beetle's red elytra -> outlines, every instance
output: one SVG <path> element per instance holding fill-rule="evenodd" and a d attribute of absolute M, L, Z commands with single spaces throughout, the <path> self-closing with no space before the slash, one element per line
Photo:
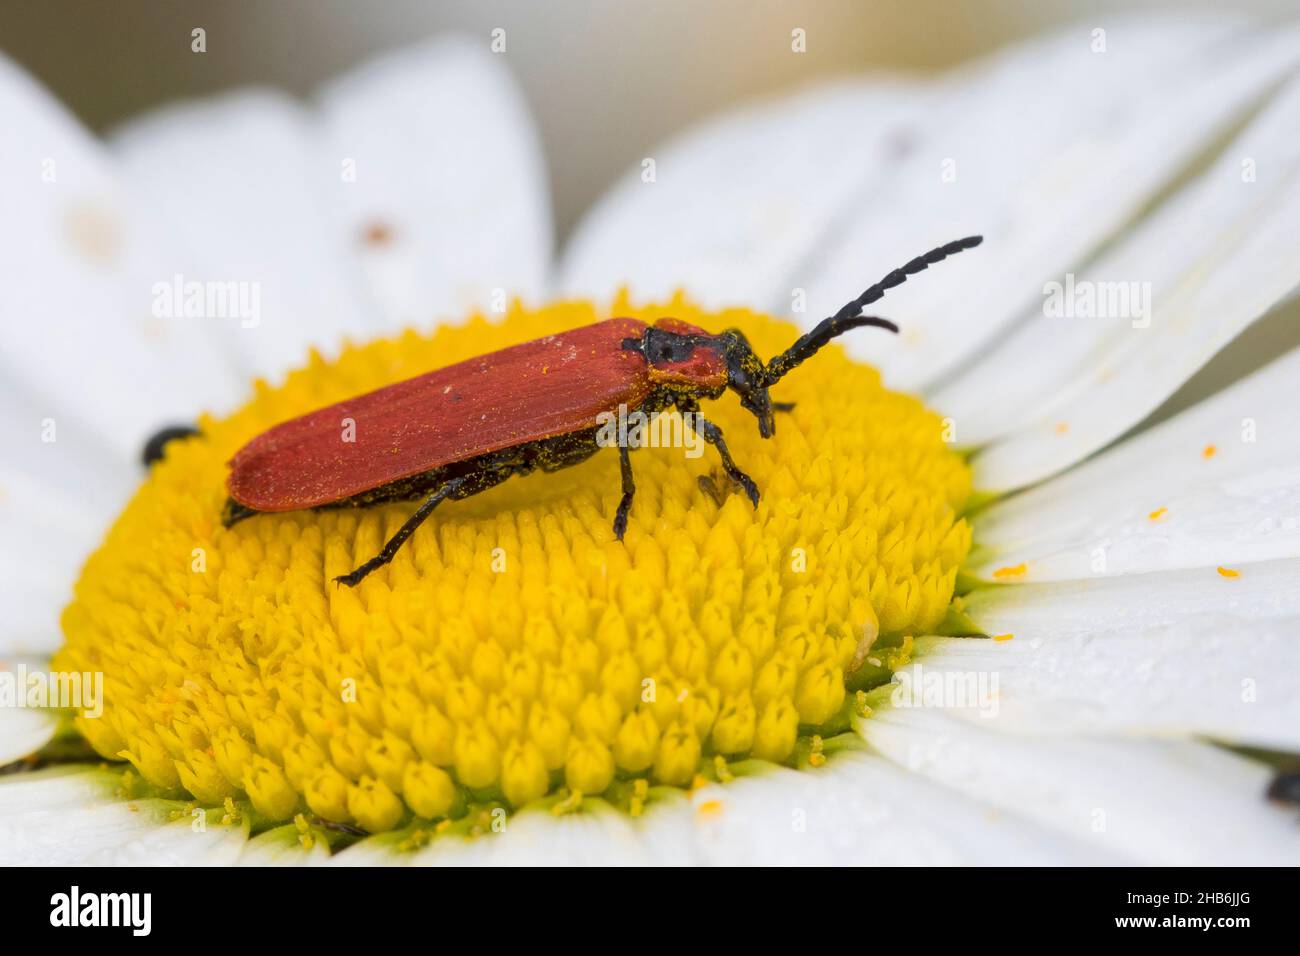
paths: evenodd
<path fill-rule="evenodd" d="M 599 418 L 623 407 L 651 414 L 674 407 L 686 414 L 704 441 L 717 449 L 723 468 L 757 506 L 760 490 L 732 459 L 720 429 L 699 414 L 701 399 L 717 399 L 729 388 L 755 416 L 764 439 L 775 433 L 774 412 L 789 408 L 770 399 L 769 388 L 836 337 L 854 328 L 872 326 L 898 332 L 893 323 L 861 311 L 907 278 L 956 253 L 979 245 L 983 237 L 973 236 L 942 245 L 896 269 L 765 364 L 737 329 L 714 334 L 675 319 L 663 318 L 651 325 L 629 318 L 615 318 L 515 346 L 421 375 L 289 420 L 251 439 L 231 460 L 223 522 L 227 527 L 261 513 L 347 507 L 423 498 L 421 504 L 379 553 L 336 581 L 351 587 L 388 562 L 443 500 L 467 498 L 516 475 L 561 469 L 581 462 L 598 451 Z M 619 445 L 623 492 L 612 526 L 621 540 L 635 492 L 628 446 Z M 356 425 L 348 441 L 342 440 L 348 421 Z"/>

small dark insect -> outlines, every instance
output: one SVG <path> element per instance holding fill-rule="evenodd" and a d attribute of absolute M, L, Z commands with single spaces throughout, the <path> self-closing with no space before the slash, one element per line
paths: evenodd
<path fill-rule="evenodd" d="M 422 503 L 379 553 L 336 581 L 352 587 L 389 560 L 443 500 L 467 498 L 517 475 L 563 469 L 587 459 L 598 450 L 599 417 L 625 408 L 651 414 L 674 407 L 686 414 L 702 439 L 716 448 L 725 474 L 758 506 L 759 488 L 732 460 L 720 428 L 700 415 L 700 399 L 717 399 L 729 387 L 754 416 L 764 439 L 775 433 L 774 411 L 790 408 L 770 400 L 769 388 L 840 334 L 868 325 L 897 332 L 894 323 L 861 312 L 910 276 L 983 241 L 977 235 L 942 245 L 893 271 L 765 364 L 737 329 L 716 334 L 669 317 L 650 325 L 632 318 L 616 318 L 498 351 L 391 385 L 282 423 L 251 440 L 232 458 L 223 521 L 227 527 L 260 513 L 363 506 L 424 497 Z M 619 445 L 623 493 L 612 525 L 616 536 L 623 537 L 635 491 L 628 446 Z"/>
<path fill-rule="evenodd" d="M 1280 804 L 1295 806 L 1300 806 L 1300 764 L 1292 764 L 1289 768 L 1278 771 L 1272 780 L 1266 794 L 1268 799 Z"/>
<path fill-rule="evenodd" d="M 143 464 L 148 467 L 159 461 L 163 458 L 165 446 L 174 440 L 191 437 L 200 433 L 193 426 L 181 425 L 163 427 L 146 442 L 141 455 Z"/>

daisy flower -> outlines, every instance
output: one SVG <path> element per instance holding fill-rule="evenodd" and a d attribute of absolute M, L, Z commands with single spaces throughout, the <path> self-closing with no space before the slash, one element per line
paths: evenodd
<path fill-rule="evenodd" d="M 1300 352 L 1293 352 L 1171 419 L 1150 418 L 1202 365 L 1300 285 L 1300 32 L 1231 18 L 1180 15 L 1075 25 L 928 82 L 880 77 L 842 81 L 724 115 L 657 149 L 606 195 L 553 263 L 542 158 L 520 96 L 486 42 L 444 39 L 367 64 L 303 102 L 247 91 L 146 115 L 99 143 L 16 67 L 0 63 L 0 101 L 8 128 L 0 349 L 6 407 L 0 475 L 0 695 L 0 860 L 10 863 L 1277 863 L 1297 860 L 1296 811 L 1267 795 L 1300 741 L 1300 432 L 1290 417 L 1300 392 Z M 985 244 L 891 291 L 879 307 L 903 332 L 851 334 L 781 382 L 778 399 L 796 403 L 769 441 L 727 396 L 709 408 L 764 496 L 754 509 L 706 456 L 685 462 L 680 448 L 637 452 L 638 494 L 624 541 L 609 530 L 620 489 L 615 455 L 515 481 L 439 511 L 390 564 L 353 589 L 332 586 L 409 516 L 410 505 L 263 516 L 222 528 L 227 460 L 248 439 L 282 420 L 415 374 L 615 314 L 740 328 L 766 356 L 894 267 L 945 241 L 979 232 Z M 168 442 L 146 470 L 139 450 L 160 425 L 187 422 L 200 434 Z"/>

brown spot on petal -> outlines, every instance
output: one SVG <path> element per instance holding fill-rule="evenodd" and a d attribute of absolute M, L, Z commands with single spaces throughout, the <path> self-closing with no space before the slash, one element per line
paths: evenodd
<path fill-rule="evenodd" d="M 153 316 L 148 316 L 141 321 L 140 325 L 140 329 L 143 336 L 148 339 L 158 341 L 163 341 L 167 339 L 168 335 L 168 328 L 167 323 L 163 320 Z"/>
<path fill-rule="evenodd" d="M 384 247 L 390 245 L 394 235 L 392 227 L 381 221 L 373 221 L 363 228 L 362 240 L 365 245 L 373 247 Z"/>
<path fill-rule="evenodd" d="M 64 222 L 65 234 L 72 249 L 81 257 L 95 265 L 107 265 L 114 261 L 120 253 L 123 243 L 122 227 L 116 215 L 109 209 L 91 202 L 79 202 L 71 206 L 66 212 Z"/>

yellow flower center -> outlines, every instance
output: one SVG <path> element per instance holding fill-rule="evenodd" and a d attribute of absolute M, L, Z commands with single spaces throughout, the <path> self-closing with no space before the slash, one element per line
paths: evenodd
<path fill-rule="evenodd" d="M 959 513 L 970 491 L 969 469 L 944 443 L 942 422 L 915 399 L 883 389 L 877 374 L 831 346 L 781 382 L 773 399 L 797 403 L 768 441 L 730 393 L 705 409 L 763 495 L 757 510 L 725 480 L 711 448 L 692 460 L 679 448 L 639 448 L 632 455 L 638 490 L 624 542 L 615 541 L 610 525 L 621 494 L 618 457 L 610 450 L 566 471 L 515 478 L 475 498 L 444 504 L 387 566 L 351 590 L 331 582 L 372 555 L 412 512 L 413 504 L 257 516 L 226 530 L 220 523 L 229 458 L 245 441 L 278 422 L 397 380 L 602 318 L 590 303 L 563 303 L 536 310 L 346 348 L 335 362 L 315 356 L 277 388 L 258 382 L 251 402 L 227 419 L 204 418 L 199 438 L 172 443 L 85 568 L 62 622 L 66 640 L 55 667 L 105 673 L 103 717 L 76 721 L 83 735 L 104 758 L 129 760 L 149 784 L 215 805 L 246 799 L 264 822 L 305 814 L 374 832 L 550 800 L 567 808 L 594 794 L 635 813 L 657 794 L 770 762 L 819 766 L 822 737 L 845 730 L 856 691 L 884 682 L 916 634 L 934 630 L 945 617 L 971 534 Z M 713 330 L 739 326 L 762 355 L 775 355 L 797 337 L 794 326 L 741 310 L 709 315 L 678 299 L 653 309 L 617 302 L 613 313 L 650 320 L 669 314 Z"/>

